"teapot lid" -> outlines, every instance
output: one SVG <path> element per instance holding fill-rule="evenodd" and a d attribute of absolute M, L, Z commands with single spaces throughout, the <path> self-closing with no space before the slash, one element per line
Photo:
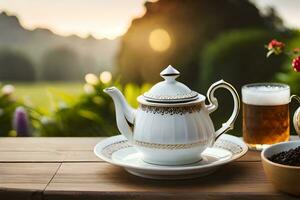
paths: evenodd
<path fill-rule="evenodd" d="M 158 83 L 153 86 L 149 91 L 144 93 L 143 95 L 145 99 L 146 100 L 151 102 L 166 103 L 173 103 L 188 102 L 193 101 L 198 99 L 201 95 L 194 91 L 193 91 L 185 85 L 175 80 L 180 74 L 180 72 L 178 71 L 170 65 L 160 73 L 160 76 L 165 79 L 165 80 Z"/>

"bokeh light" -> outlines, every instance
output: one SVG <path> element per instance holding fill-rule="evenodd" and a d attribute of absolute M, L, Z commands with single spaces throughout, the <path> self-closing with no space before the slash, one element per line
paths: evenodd
<path fill-rule="evenodd" d="M 100 75 L 100 78 L 101 82 L 105 83 L 105 84 L 110 82 L 112 78 L 112 76 L 111 72 L 107 71 L 103 71 Z"/>
<path fill-rule="evenodd" d="M 85 84 L 83 88 L 84 92 L 87 94 L 92 94 L 96 91 L 95 90 L 93 86 L 89 84 Z"/>
<path fill-rule="evenodd" d="M 149 44 L 151 48 L 155 51 L 161 52 L 165 51 L 170 48 L 171 43 L 171 39 L 169 34 L 166 30 L 162 29 L 156 29 L 152 31 L 149 36 Z"/>
<path fill-rule="evenodd" d="M 97 76 L 94 74 L 90 73 L 85 75 L 85 79 L 88 84 L 95 85 L 99 82 L 99 80 Z"/>
<path fill-rule="evenodd" d="M 4 85 L 2 89 L 2 93 L 5 95 L 10 95 L 14 93 L 15 89 L 15 87 L 13 85 L 7 84 L 8 85 Z"/>

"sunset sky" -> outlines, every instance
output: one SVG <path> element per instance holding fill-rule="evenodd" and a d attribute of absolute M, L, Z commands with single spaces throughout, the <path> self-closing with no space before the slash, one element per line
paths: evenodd
<path fill-rule="evenodd" d="M 11 14 L 18 16 L 23 26 L 28 29 L 33 29 L 37 27 L 47 28 L 58 34 L 65 35 L 75 34 L 82 37 L 86 37 L 90 34 L 99 39 L 104 38 L 113 39 L 124 34 L 128 29 L 133 18 L 142 16 L 145 12 L 144 4 L 146 0 L 62 0 L 0 0 L 0 10 L 4 10 Z M 300 28 L 300 0 L 251 0 L 254 2 L 262 9 L 268 6 L 272 6 L 276 8 L 288 27 Z"/>

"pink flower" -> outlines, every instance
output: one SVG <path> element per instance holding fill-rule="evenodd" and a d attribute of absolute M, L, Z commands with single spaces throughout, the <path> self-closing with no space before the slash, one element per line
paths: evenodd
<path fill-rule="evenodd" d="M 279 50 L 283 50 L 283 49 L 285 46 L 286 45 L 282 42 L 278 41 L 275 39 L 274 39 L 270 41 L 268 45 L 268 50 L 273 50 L 271 49 Z"/>

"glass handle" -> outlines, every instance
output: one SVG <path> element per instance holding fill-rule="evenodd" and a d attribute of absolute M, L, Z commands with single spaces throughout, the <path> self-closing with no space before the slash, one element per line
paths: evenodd
<path fill-rule="evenodd" d="M 234 108 L 232 113 L 230 117 L 227 122 L 223 123 L 221 128 L 216 131 L 215 136 L 215 140 L 219 138 L 221 135 L 229 130 L 233 129 L 234 123 L 238 115 L 240 108 L 240 101 L 239 96 L 237 92 L 234 87 L 230 84 L 224 81 L 225 80 L 221 80 L 211 85 L 207 92 L 207 94 L 208 100 L 210 104 L 206 106 L 207 109 L 210 114 L 218 108 L 218 102 L 214 95 L 215 90 L 219 88 L 224 88 L 230 91 L 231 94 L 233 98 L 234 104 Z"/>
<path fill-rule="evenodd" d="M 295 112 L 293 118 L 293 124 L 296 131 L 299 136 L 300 136 L 300 106 Z M 292 95 L 290 98 L 290 102 L 292 99 L 296 99 L 300 105 L 300 97 L 296 95 Z"/>

